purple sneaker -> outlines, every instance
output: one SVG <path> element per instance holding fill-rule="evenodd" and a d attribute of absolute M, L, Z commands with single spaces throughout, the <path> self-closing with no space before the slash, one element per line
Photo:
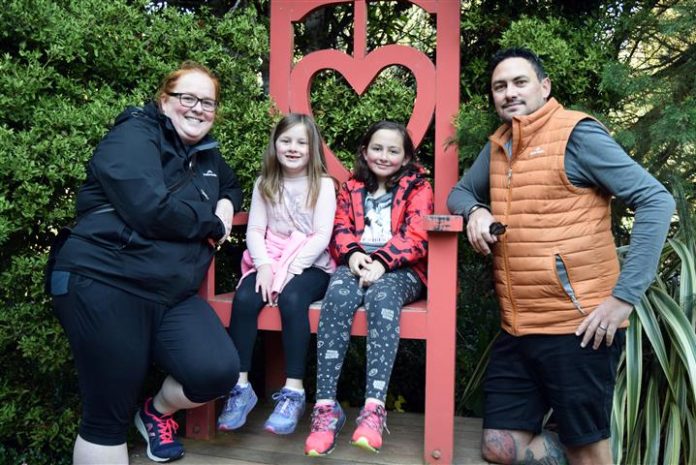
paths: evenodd
<path fill-rule="evenodd" d="M 217 426 L 220 431 L 230 431 L 238 429 L 245 424 L 248 413 L 255 407 L 258 399 L 250 383 L 243 388 L 238 385 L 234 386 L 225 402 L 223 409 L 217 420 Z"/>
<path fill-rule="evenodd" d="M 273 412 L 266 421 L 264 426 L 265 430 L 280 435 L 284 435 L 293 433 L 297 425 L 299 419 L 304 412 L 306 403 L 305 394 L 285 388 L 280 391 L 275 393 L 272 397 L 277 403 Z"/>

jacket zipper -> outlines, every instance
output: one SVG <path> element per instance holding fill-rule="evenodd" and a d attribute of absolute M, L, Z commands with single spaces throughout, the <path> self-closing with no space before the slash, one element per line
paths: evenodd
<path fill-rule="evenodd" d="M 510 274 L 510 267 L 508 251 L 507 236 L 502 235 L 503 259 L 505 263 L 506 283 L 507 291 L 509 296 L 512 313 L 511 318 L 512 332 L 517 333 L 517 312 L 515 300 L 514 300 Z M 506 158 L 508 162 L 508 167 L 506 179 L 507 198 L 505 214 L 506 219 L 508 215 L 511 207 L 511 198 L 512 194 L 511 189 L 512 167 L 512 154 L 506 154 Z M 502 147 L 505 152 L 507 147 Z"/>
<path fill-rule="evenodd" d="M 185 174 L 180 178 L 172 185 L 168 187 L 169 193 L 172 194 L 178 192 L 186 183 L 192 179 L 194 172 L 196 161 L 197 152 L 193 154 L 193 155 L 189 161 L 187 167 Z"/>

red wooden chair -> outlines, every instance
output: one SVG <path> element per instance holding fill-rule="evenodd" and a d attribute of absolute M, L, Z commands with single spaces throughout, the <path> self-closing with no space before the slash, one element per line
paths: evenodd
<path fill-rule="evenodd" d="M 455 133 L 451 122 L 459 107 L 459 2 L 451 0 L 411 0 L 417 5 L 437 18 L 436 65 L 421 51 L 402 45 L 388 45 L 366 53 L 367 0 L 271 0 L 271 17 L 270 93 L 281 112 L 295 112 L 312 113 L 309 97 L 311 81 L 320 70 L 329 69 L 340 72 L 360 96 L 384 68 L 393 65 L 403 66 L 412 72 L 417 81 L 417 96 L 408 126 L 416 145 L 420 144 L 431 121 L 435 118 L 435 165 L 434 172 L 435 214 L 428 218 L 429 242 L 429 280 L 427 300 L 413 303 L 403 309 L 401 319 L 401 338 L 425 340 L 426 345 L 426 367 L 424 460 L 428 463 L 452 463 L 453 446 L 456 324 L 457 233 L 462 230 L 462 217 L 447 215 L 446 198 L 458 175 L 458 161 L 455 145 L 447 143 Z M 297 63 L 293 63 L 293 23 L 300 21 L 317 8 L 340 3 L 353 3 L 355 8 L 354 55 L 350 56 L 338 50 L 321 50 L 310 53 Z M 187 437 L 209 439 L 215 432 L 215 406 L 213 402 L 187 412 Z M 226 326 L 230 322 L 232 293 L 215 294 L 215 268 L 213 263 L 201 288 L 201 295 L 209 301 Z M 260 314 L 258 324 L 260 330 L 280 331 L 282 326 L 277 308 L 267 307 Z M 349 173 L 325 145 L 330 173 L 340 181 L 347 179 Z M 267 378 L 282 384 L 283 371 L 276 358 L 266 360 Z M 355 318 L 351 334 L 365 336 L 367 327 L 364 311 L 359 310 Z M 311 330 L 317 332 L 320 307 L 314 304 L 309 311 Z M 246 213 L 235 216 L 235 224 L 246 224 Z"/>

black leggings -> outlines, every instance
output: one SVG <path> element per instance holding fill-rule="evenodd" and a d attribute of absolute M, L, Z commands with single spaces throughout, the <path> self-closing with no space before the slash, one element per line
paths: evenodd
<path fill-rule="evenodd" d="M 197 403 L 207 402 L 226 393 L 238 381 L 239 361 L 237 353 L 218 318 L 210 306 L 198 296 L 192 296 L 171 308 L 142 298 L 92 279 L 71 273 L 66 294 L 53 296 L 54 309 L 68 337 L 77 368 L 83 409 L 79 433 L 86 441 L 101 445 L 117 445 L 125 443 L 136 402 L 146 374 L 152 362 L 156 363 L 181 384 L 188 399 Z"/>
<path fill-rule="evenodd" d="M 308 315 L 308 307 L 312 303 L 323 298 L 330 277 L 328 273 L 312 266 L 291 279 L 280 294 L 278 301 L 282 324 L 282 339 L 286 364 L 286 376 L 290 378 L 303 379 L 305 375 L 307 352 L 311 334 Z M 265 305 L 260 293 L 255 292 L 256 272 L 244 278 L 233 299 L 231 320 L 229 328 L 229 332 L 239 352 L 241 373 L 250 371 L 254 347 L 258 329 L 257 319 L 260 312 Z"/>

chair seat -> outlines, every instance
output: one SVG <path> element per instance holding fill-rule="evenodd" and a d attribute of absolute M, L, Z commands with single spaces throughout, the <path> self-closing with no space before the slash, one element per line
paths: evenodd
<path fill-rule="evenodd" d="M 428 313 L 426 300 L 419 300 L 402 307 L 401 322 L 401 338 L 412 339 L 426 339 Z M 215 295 L 208 300 L 225 326 L 229 326 L 231 314 L 231 306 L 234 292 Z M 282 330 L 280 315 L 277 307 L 265 306 L 259 315 L 258 326 L 260 330 L 278 331 Z M 367 335 L 367 323 L 365 310 L 362 306 L 356 313 L 351 333 L 352 335 L 363 336 Z M 309 308 L 310 327 L 312 332 L 316 333 L 318 326 L 321 307 L 321 301 L 316 301 Z"/>

